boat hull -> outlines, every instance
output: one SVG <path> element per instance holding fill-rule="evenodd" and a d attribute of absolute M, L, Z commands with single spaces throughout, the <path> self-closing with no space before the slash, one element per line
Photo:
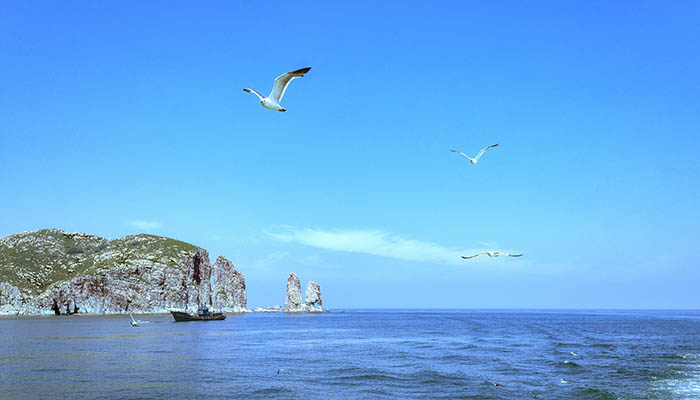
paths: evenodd
<path fill-rule="evenodd" d="M 227 317 L 222 313 L 212 313 L 203 316 L 184 312 L 174 311 L 170 311 L 176 323 L 177 322 L 200 321 L 204 321 L 223 320 Z"/>

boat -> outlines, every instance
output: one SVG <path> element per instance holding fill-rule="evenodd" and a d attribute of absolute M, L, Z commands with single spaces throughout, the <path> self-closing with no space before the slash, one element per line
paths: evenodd
<path fill-rule="evenodd" d="M 224 320 L 226 317 L 224 313 L 218 312 L 212 312 L 205 306 L 203 306 L 198 309 L 197 313 L 189 313 L 181 311 L 169 310 L 174 318 L 175 322 L 198 321 Z"/>

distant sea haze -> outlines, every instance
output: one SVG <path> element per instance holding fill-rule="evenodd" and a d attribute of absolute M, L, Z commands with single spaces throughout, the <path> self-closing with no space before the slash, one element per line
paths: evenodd
<path fill-rule="evenodd" d="M 646 398 L 681 399 L 698 398 L 700 391 L 700 311 L 607 311 L 369 310 L 348 310 L 344 313 L 301 314 L 257 313 L 230 317 L 223 321 L 174 323 L 170 316 L 144 316 L 150 322 L 133 328 L 128 317 L 114 316 L 8 317 L 0 319 L 0 380 L 3 389 L 0 398 L 56 398 L 89 399 L 97 398 L 318 399 L 370 398 L 389 399 L 457 398 L 492 399 L 629 399 Z"/>

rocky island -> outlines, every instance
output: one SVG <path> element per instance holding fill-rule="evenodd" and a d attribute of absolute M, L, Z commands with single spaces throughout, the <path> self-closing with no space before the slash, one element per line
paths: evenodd
<path fill-rule="evenodd" d="M 304 301 L 302 301 L 300 280 L 294 272 L 291 272 L 288 277 L 287 282 L 286 300 L 285 305 L 284 312 L 322 312 L 322 300 L 321 296 L 320 285 L 315 282 L 311 281 L 307 284 Z"/>
<path fill-rule="evenodd" d="M 112 239 L 81 233 L 70 233 L 56 229 L 44 229 L 36 231 L 19 233 L 0 239 L 0 315 L 23 315 L 87 313 L 92 314 L 147 313 L 164 313 L 174 308 L 194 311 L 201 303 L 225 312 L 248 312 L 245 277 L 227 258 L 218 257 L 212 266 L 206 250 L 190 244 L 169 238 L 146 234 L 141 234 Z"/>

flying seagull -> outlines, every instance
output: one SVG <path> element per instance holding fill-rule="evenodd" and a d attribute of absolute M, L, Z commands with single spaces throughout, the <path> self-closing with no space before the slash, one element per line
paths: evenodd
<path fill-rule="evenodd" d="M 495 147 L 496 147 L 500 144 L 495 144 L 484 148 L 473 158 L 470 157 L 464 153 L 460 151 L 452 149 L 450 151 L 457 153 L 462 155 L 470 160 L 471 164 L 477 164 L 480 157 L 489 149 Z"/>
<path fill-rule="evenodd" d="M 275 110 L 282 112 L 288 111 L 280 105 L 280 104 L 288 85 L 293 79 L 304 76 L 311 68 L 307 67 L 283 74 L 277 77 L 274 82 L 272 91 L 268 97 L 265 97 L 258 92 L 252 89 L 246 88 L 242 89 L 246 92 L 255 94 L 260 100 L 262 106 L 268 109 Z"/>
<path fill-rule="evenodd" d="M 477 257 L 483 255 L 487 255 L 490 257 L 497 257 L 501 255 L 513 257 L 519 257 L 523 255 L 524 254 L 512 254 L 503 252 L 495 251 L 489 251 L 485 252 L 479 253 L 478 254 L 470 256 L 460 256 L 464 259 L 469 259 Z"/>
<path fill-rule="evenodd" d="M 134 319 L 132 314 L 130 312 L 129 314 L 131 318 L 131 326 L 136 327 L 140 326 L 139 325 L 139 323 Z"/>

